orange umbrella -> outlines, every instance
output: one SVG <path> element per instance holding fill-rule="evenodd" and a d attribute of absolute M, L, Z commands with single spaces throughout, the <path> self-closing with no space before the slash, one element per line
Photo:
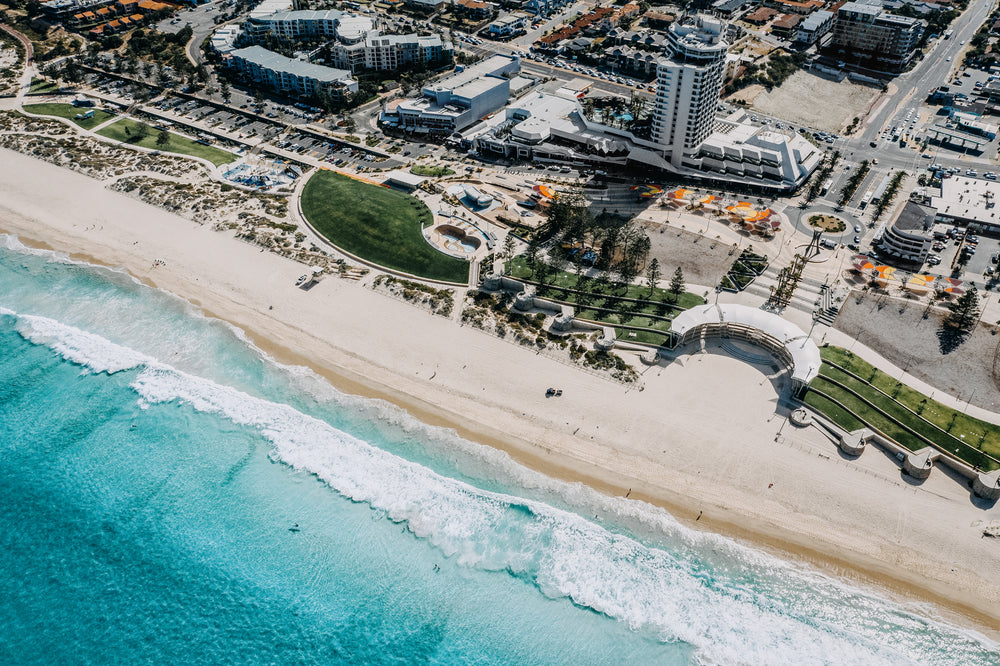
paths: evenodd
<path fill-rule="evenodd" d="M 547 198 L 553 199 L 557 197 L 557 193 L 549 187 L 545 185 L 540 184 L 534 186 L 533 189 L 535 191 Z"/>

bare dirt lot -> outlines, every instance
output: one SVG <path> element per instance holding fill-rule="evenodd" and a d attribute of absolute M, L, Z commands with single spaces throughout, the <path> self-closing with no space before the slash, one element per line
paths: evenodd
<path fill-rule="evenodd" d="M 854 291 L 847 300 L 835 323 L 835 328 L 857 338 L 858 342 L 871 348 L 896 365 L 931 385 L 980 407 L 993 411 L 1000 409 L 1000 383 L 994 363 L 1000 341 L 997 327 L 983 324 L 950 351 L 947 341 L 943 343 L 940 335 L 945 314 L 937 309 L 930 311 L 924 318 L 925 304 Z"/>
<path fill-rule="evenodd" d="M 842 131 L 854 117 L 863 116 L 881 93 L 879 89 L 851 82 L 846 78 L 839 82 L 801 70 L 796 72 L 779 87 L 768 92 L 761 86 L 751 86 L 732 95 L 729 100 L 744 99 L 757 111 L 797 124 L 834 132 Z"/>
<path fill-rule="evenodd" d="M 731 254 L 732 244 L 719 240 L 710 239 L 691 232 L 661 225 L 647 224 L 646 229 L 651 242 L 649 261 L 656 257 L 664 274 L 670 274 L 679 266 L 682 270 L 687 281 L 699 285 L 712 286 L 717 284 L 736 258 L 736 254 Z"/>

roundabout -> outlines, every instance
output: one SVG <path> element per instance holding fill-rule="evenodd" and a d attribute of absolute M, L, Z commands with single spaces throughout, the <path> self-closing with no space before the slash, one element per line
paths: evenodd
<path fill-rule="evenodd" d="M 814 214 L 807 217 L 807 222 L 810 227 L 829 233 L 842 233 L 847 229 L 847 225 L 845 221 L 835 216 L 827 214 Z"/>

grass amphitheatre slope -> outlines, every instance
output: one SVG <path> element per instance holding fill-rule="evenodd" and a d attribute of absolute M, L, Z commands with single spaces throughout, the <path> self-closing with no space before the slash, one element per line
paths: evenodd
<path fill-rule="evenodd" d="M 912 451 L 920 450 L 931 443 L 975 467 L 988 471 L 1000 467 L 1000 428 L 934 401 L 872 366 L 847 350 L 831 346 L 820 349 L 824 360 L 819 376 L 812 383 L 804 400 L 848 431 L 864 427 L 863 422 L 875 427 L 904 447 Z M 843 405 L 844 409 L 823 396 L 828 396 Z"/>
<path fill-rule="evenodd" d="M 424 278 L 463 283 L 468 280 L 469 263 L 438 252 L 423 238 L 421 227 L 432 222 L 432 214 L 424 203 L 403 193 L 356 180 L 331 171 L 321 170 L 312 175 L 302 191 L 301 205 L 304 216 L 317 231 L 343 250 L 373 263 Z"/>

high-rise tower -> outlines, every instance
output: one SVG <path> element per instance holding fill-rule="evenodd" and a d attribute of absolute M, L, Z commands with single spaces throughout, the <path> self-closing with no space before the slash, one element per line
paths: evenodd
<path fill-rule="evenodd" d="M 674 166 L 681 166 L 685 155 L 695 154 L 699 145 L 713 132 L 716 110 L 722 86 L 728 45 L 723 39 L 725 24 L 721 20 L 701 15 L 681 19 L 670 27 L 665 57 L 657 65 L 657 93 L 653 124 L 653 138 Z"/>

